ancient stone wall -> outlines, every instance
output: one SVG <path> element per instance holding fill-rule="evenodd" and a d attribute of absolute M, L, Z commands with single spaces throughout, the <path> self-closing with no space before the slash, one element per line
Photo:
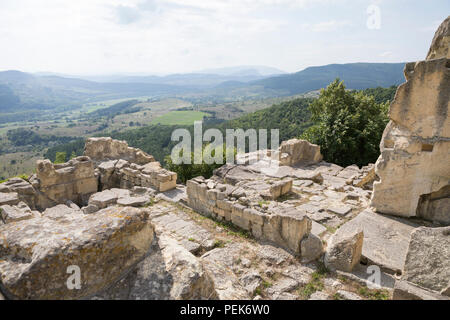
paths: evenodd
<path fill-rule="evenodd" d="M 216 171 L 216 175 L 211 179 L 206 179 L 198 177 L 188 181 L 187 186 L 188 205 L 200 213 L 231 223 L 242 229 L 250 232 L 255 238 L 269 240 L 296 253 L 300 254 L 300 242 L 311 232 L 311 221 L 304 212 L 297 211 L 293 206 L 270 203 L 265 200 L 275 200 L 291 192 L 292 188 L 292 179 L 281 179 L 269 178 L 240 166 L 229 165 L 223 167 Z"/>
<path fill-rule="evenodd" d="M 49 160 L 38 160 L 36 174 L 30 177 L 29 182 L 19 178 L 13 178 L 4 183 L 0 184 L 0 205 L 16 205 L 21 201 L 27 204 L 31 210 L 38 209 L 42 211 L 59 204 L 65 204 L 69 201 L 81 206 L 87 205 L 90 196 L 98 191 L 115 188 L 131 189 L 135 187 L 151 188 L 156 191 L 163 192 L 176 188 L 177 174 L 164 169 L 150 156 L 138 149 L 128 147 L 127 143 L 107 138 L 94 138 L 86 140 L 86 153 L 95 157 L 95 162 L 88 156 L 77 157 L 64 164 L 54 164 Z M 127 160 L 122 159 L 114 160 L 110 159 L 122 156 Z M 24 216 L 31 216 L 26 214 L 27 210 L 20 210 Z M 98 158 L 104 155 L 104 159 Z"/>
<path fill-rule="evenodd" d="M 155 161 L 154 157 L 146 153 L 139 149 L 130 147 L 128 146 L 127 142 L 123 141 L 115 140 L 111 138 L 107 137 L 101 137 L 97 138 L 91 138 L 87 139 L 85 146 L 84 155 L 90 157 L 94 162 L 100 161 L 102 162 L 106 160 L 116 160 L 121 159 L 129 162 L 138 164 L 143 165 Z"/>
<path fill-rule="evenodd" d="M 94 173 L 94 165 L 89 157 L 77 157 L 64 164 L 52 164 L 50 160 L 43 160 L 37 161 L 37 169 L 36 177 L 38 181 L 37 198 L 37 207 L 44 209 L 53 205 L 70 201 L 78 203 L 86 203 L 90 195 L 98 191 L 98 181 Z"/>

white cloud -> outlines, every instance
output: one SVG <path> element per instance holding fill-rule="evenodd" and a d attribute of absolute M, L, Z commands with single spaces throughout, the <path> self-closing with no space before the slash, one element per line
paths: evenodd
<path fill-rule="evenodd" d="M 311 26 L 311 30 L 315 32 L 328 32 L 336 30 L 343 27 L 350 26 L 353 24 L 350 21 L 346 20 L 339 21 L 333 20 L 329 20 L 331 21 L 328 21 L 317 23 Z"/>
<path fill-rule="evenodd" d="M 365 57 L 364 60 L 380 59 L 380 52 L 393 51 L 400 57 L 403 52 L 412 52 L 417 42 L 417 36 L 406 32 L 398 36 L 404 42 L 409 41 L 411 49 L 400 51 L 401 43 L 384 43 L 382 38 L 370 38 L 371 43 L 378 43 L 374 50 L 354 49 L 352 53 L 348 48 L 360 44 L 367 46 L 368 38 L 386 34 L 391 36 L 396 29 L 383 28 L 379 35 L 368 34 L 365 25 L 367 0 L 350 1 L 346 0 L 81 0 L 73 1 L 51 0 L 0 0 L 0 69 L 18 69 L 26 71 L 51 71 L 77 74 L 86 73 L 143 72 L 184 72 L 201 69 L 250 64 L 267 65 L 290 71 L 309 65 L 350 61 Z M 431 25 L 432 20 L 423 22 Z"/>
<path fill-rule="evenodd" d="M 394 54 L 390 51 L 386 51 L 384 52 L 383 52 L 378 56 L 383 57 L 390 57 Z"/>

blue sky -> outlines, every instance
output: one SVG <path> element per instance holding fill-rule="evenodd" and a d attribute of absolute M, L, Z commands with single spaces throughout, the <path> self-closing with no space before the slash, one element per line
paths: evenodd
<path fill-rule="evenodd" d="M 204 69 L 243 65 L 266 65 L 290 72 L 298 71 L 310 66 L 334 63 L 365 62 L 393 62 L 414 61 L 424 59 L 436 28 L 450 13 L 450 1 L 444 0 L 203 0 L 0 0 L 0 70 L 16 69 L 29 72 L 46 71 L 75 74 L 150 73 L 156 74 L 181 73 Z M 379 10 L 378 28 L 368 27 L 367 20 L 377 18 L 373 11 L 366 11 L 374 6 Z"/>

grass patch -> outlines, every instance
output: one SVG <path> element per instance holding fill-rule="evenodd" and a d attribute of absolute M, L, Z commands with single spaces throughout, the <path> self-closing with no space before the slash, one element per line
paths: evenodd
<path fill-rule="evenodd" d="M 335 227 L 334 227 L 326 226 L 328 232 L 332 234 L 333 234 L 339 229 Z"/>
<path fill-rule="evenodd" d="M 204 117 L 209 115 L 208 113 L 196 111 L 172 111 L 161 116 L 153 120 L 151 124 L 172 125 L 192 125 L 196 121 L 201 121 Z"/>
<path fill-rule="evenodd" d="M 340 294 L 336 293 L 333 295 L 333 299 L 336 300 L 343 300 Z"/>
<path fill-rule="evenodd" d="M 152 197 L 149 202 L 148 202 L 142 207 L 147 208 L 152 207 L 155 203 L 154 199 Z"/>
<path fill-rule="evenodd" d="M 290 192 L 288 193 L 283 195 L 276 199 L 277 202 L 282 202 L 290 200 L 295 200 L 296 198 L 294 193 Z"/>
<path fill-rule="evenodd" d="M 260 200 L 262 201 L 258 201 L 258 205 L 261 207 L 263 207 L 265 205 L 269 205 L 270 203 L 271 202 L 264 200 Z"/>
<path fill-rule="evenodd" d="M 20 178 L 24 180 L 28 181 L 29 177 L 29 176 L 25 174 L 22 174 L 20 175 L 6 179 L 2 180 L 0 180 L 0 183 L 3 183 L 8 181 L 13 178 Z"/>
<path fill-rule="evenodd" d="M 371 300 L 389 300 L 390 296 L 389 292 L 387 290 L 381 289 L 370 289 L 367 287 L 361 287 L 358 291 L 359 294 L 364 297 Z"/>
<path fill-rule="evenodd" d="M 315 272 L 312 273 L 310 282 L 301 288 L 299 290 L 299 296 L 306 300 L 309 299 L 312 294 L 318 291 L 322 291 L 324 288 L 323 278 L 329 273 L 329 271 L 323 263 L 319 263 L 318 268 Z"/>
<path fill-rule="evenodd" d="M 229 222 L 215 221 L 214 221 L 216 225 L 226 230 L 227 234 L 233 236 L 249 239 L 251 238 L 251 234 L 249 232 L 238 227 Z"/>
<path fill-rule="evenodd" d="M 225 247 L 225 242 L 223 240 L 217 239 L 214 242 L 214 248 L 221 248 Z"/>

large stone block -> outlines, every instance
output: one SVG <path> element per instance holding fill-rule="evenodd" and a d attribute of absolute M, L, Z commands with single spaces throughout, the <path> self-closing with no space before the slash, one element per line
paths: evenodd
<path fill-rule="evenodd" d="M 8 298 L 23 299 L 70 299 L 85 298 L 103 289 L 114 281 L 124 272 L 144 258 L 150 247 L 154 236 L 153 228 L 148 219 L 148 212 L 134 208 L 123 208 L 111 207 L 93 215 L 70 214 L 54 219 L 46 217 L 22 221 L 16 224 L 8 224 L 1 227 L 0 248 L 0 273 L 2 277 L 2 290 Z M 81 278 L 81 287 L 75 291 L 68 288 L 68 283 L 72 270 L 79 270 Z"/>
<path fill-rule="evenodd" d="M 362 230 L 364 234 L 364 238 L 362 250 L 362 258 L 370 265 L 377 265 L 387 272 L 401 274 L 403 270 L 405 260 L 410 240 L 411 233 L 417 225 L 412 222 L 405 219 L 382 215 L 375 213 L 370 210 L 365 210 L 356 217 L 340 227 L 339 232 L 350 233 L 355 230 Z"/>
<path fill-rule="evenodd" d="M 363 245 L 364 234 L 362 230 L 355 230 L 348 232 L 347 230 L 339 229 L 333 236 L 325 255 L 325 265 L 332 270 L 339 270 L 347 272 L 351 272 L 357 264 L 359 264 L 361 257 Z"/>
<path fill-rule="evenodd" d="M 420 227 L 412 232 L 408 251 L 405 262 L 403 279 L 410 282 L 427 289 L 439 292 L 447 288 L 450 284 L 450 227 L 438 228 L 434 228 Z"/>
<path fill-rule="evenodd" d="M 320 152 L 320 147 L 316 145 L 312 144 L 305 140 L 292 139 L 287 141 L 282 142 L 279 150 L 280 154 L 287 154 L 288 156 L 284 161 L 283 165 L 294 165 L 300 163 L 316 163 L 321 161 L 323 157 Z"/>

